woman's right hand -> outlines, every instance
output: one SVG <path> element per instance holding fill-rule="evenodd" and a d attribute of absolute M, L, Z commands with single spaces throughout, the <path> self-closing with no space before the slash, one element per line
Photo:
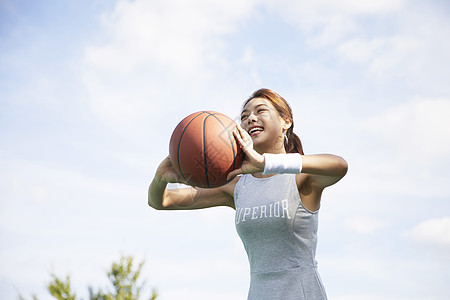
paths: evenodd
<path fill-rule="evenodd" d="M 180 183 L 187 184 L 185 180 L 178 174 L 172 164 L 169 156 L 167 156 L 161 163 L 158 168 L 156 172 L 156 176 L 158 176 L 160 180 L 164 181 L 168 183 Z"/>
<path fill-rule="evenodd" d="M 264 156 L 255 151 L 253 147 L 253 141 L 251 137 L 246 130 L 239 125 L 238 124 L 233 132 L 233 136 L 234 135 L 244 153 L 246 158 L 241 167 L 234 170 L 229 173 L 226 180 L 230 180 L 236 176 L 240 174 L 252 174 L 256 173 L 263 172 L 265 164 Z"/>

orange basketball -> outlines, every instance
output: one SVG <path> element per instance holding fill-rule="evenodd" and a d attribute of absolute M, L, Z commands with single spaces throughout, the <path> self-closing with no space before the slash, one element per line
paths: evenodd
<path fill-rule="evenodd" d="M 210 111 L 201 111 L 189 115 L 180 122 L 173 131 L 170 142 L 169 154 L 172 164 L 180 176 L 181 176 L 191 185 L 204 188 L 211 188 L 220 186 L 227 183 L 227 174 L 241 165 L 243 157 L 242 151 L 232 133 L 236 125 L 233 120 L 221 113 Z"/>

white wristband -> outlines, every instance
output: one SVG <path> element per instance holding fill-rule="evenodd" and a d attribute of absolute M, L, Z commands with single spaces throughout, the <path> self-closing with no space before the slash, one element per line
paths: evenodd
<path fill-rule="evenodd" d="M 270 174 L 296 174 L 301 173 L 302 169 L 302 157 L 299 153 L 277 154 L 268 153 L 264 153 L 263 155 L 265 159 L 265 164 L 264 168 L 263 175 Z"/>

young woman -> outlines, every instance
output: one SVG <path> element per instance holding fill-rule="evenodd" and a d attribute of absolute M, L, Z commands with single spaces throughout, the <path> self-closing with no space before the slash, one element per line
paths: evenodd
<path fill-rule="evenodd" d="M 304 155 L 300 140 L 293 130 L 294 125 L 292 112 L 286 100 L 276 93 L 267 89 L 259 89 L 244 103 L 241 115 L 241 123 L 233 132 L 247 158 L 240 168 L 229 174 L 229 183 L 221 187 L 209 189 L 193 188 L 185 188 L 174 191 L 166 189 L 167 182 L 183 182 L 172 166 L 168 157 L 160 164 L 150 186 L 148 204 L 155 209 L 196 209 L 217 206 L 228 206 L 236 209 L 235 222 L 237 231 L 242 240 L 248 256 L 251 270 L 251 279 L 248 300 L 272 300 L 276 299 L 293 300 L 306 299 L 310 300 L 327 299 L 326 294 L 317 271 L 315 256 L 317 242 L 318 214 L 322 192 L 325 188 L 339 181 L 347 173 L 347 162 L 342 158 L 331 154 L 311 155 Z"/>

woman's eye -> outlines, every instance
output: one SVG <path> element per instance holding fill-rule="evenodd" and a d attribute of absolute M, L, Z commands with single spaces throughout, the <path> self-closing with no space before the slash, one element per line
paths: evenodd
<path fill-rule="evenodd" d="M 242 115 L 241 117 L 241 121 L 245 120 L 248 116 L 246 115 Z"/>
<path fill-rule="evenodd" d="M 257 112 L 259 113 L 264 112 L 268 109 L 259 109 Z"/>

